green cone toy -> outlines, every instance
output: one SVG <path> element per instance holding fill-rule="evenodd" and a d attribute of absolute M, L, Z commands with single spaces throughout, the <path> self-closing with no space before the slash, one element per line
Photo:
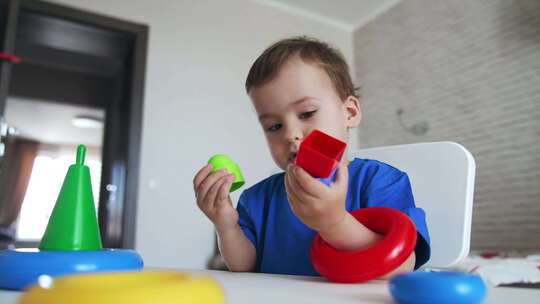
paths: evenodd
<path fill-rule="evenodd" d="M 102 245 L 92 192 L 90 173 L 88 166 L 84 165 L 86 150 L 85 145 L 79 145 L 77 151 L 76 163 L 70 166 L 60 192 L 43 237 L 38 248 L 42 250 L 70 251 L 89 250 L 102 250 Z"/>

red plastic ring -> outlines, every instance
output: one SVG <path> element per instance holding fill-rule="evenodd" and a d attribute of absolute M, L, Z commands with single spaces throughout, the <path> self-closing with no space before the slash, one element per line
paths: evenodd
<path fill-rule="evenodd" d="M 332 281 L 347 283 L 356 283 L 378 278 L 395 269 L 405 262 L 415 248 L 417 237 L 415 225 L 406 214 L 396 209 L 385 207 L 372 207 L 352 211 L 351 215 L 371 230 L 385 235 L 383 239 L 374 245 L 366 249 L 357 251 L 338 251 L 317 235 L 314 240 L 311 247 L 311 257 L 314 268 L 322 275 Z"/>
<path fill-rule="evenodd" d="M 20 57 L 16 56 L 16 55 L 4 53 L 0 53 L 0 59 L 4 59 L 9 61 L 13 63 L 19 63 L 20 61 Z"/>

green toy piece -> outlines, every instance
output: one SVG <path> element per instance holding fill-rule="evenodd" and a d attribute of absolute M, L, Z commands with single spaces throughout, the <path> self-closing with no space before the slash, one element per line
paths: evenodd
<path fill-rule="evenodd" d="M 232 161 L 232 160 L 229 156 L 222 154 L 218 154 L 213 156 L 209 159 L 208 164 L 211 164 L 213 167 L 212 173 L 216 172 L 224 168 L 227 169 L 228 173 L 236 175 L 236 177 L 230 188 L 230 192 L 233 192 L 243 186 L 245 182 L 244 178 L 238 165 Z"/>
<path fill-rule="evenodd" d="M 59 251 L 102 250 L 102 245 L 92 192 L 90 173 L 88 166 L 84 165 L 86 150 L 85 145 L 79 145 L 77 149 L 76 163 L 70 166 L 60 192 L 43 237 L 38 249 Z"/>

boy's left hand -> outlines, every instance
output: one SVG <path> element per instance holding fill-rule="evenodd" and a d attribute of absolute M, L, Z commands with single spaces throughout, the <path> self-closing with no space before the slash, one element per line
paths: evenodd
<path fill-rule="evenodd" d="M 327 230 L 344 220 L 347 213 L 345 209 L 345 203 L 348 186 L 348 170 L 347 166 L 340 163 L 337 169 L 335 180 L 328 186 L 312 177 L 312 176 L 299 166 L 291 164 L 286 168 L 285 185 L 290 205 L 292 210 L 298 218 L 311 228 L 319 232 Z"/>

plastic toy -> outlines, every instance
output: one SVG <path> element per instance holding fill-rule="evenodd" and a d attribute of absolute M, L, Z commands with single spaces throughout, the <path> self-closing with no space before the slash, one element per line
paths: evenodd
<path fill-rule="evenodd" d="M 301 143 L 297 154 L 295 163 L 316 178 L 327 178 L 334 172 L 344 153 L 347 144 L 333 137 L 318 130 L 313 130 Z"/>
<path fill-rule="evenodd" d="M 165 304 L 180 303 L 197 303 L 220 304 L 225 302 L 224 293 L 218 284 L 210 278 L 169 271 L 155 271 L 151 272 L 144 271 L 140 272 L 106 273 L 74 275 L 52 279 L 48 278 L 41 280 L 20 297 L 19 304 L 40 304 L 45 303 L 68 304 L 76 303 L 81 304 L 114 303 L 146 304 L 155 303 Z"/>
<path fill-rule="evenodd" d="M 336 173 L 337 173 L 337 169 L 338 168 L 334 169 L 328 177 L 324 178 L 316 178 L 314 179 L 318 180 L 327 185 L 329 185 L 334 181 Z"/>
<path fill-rule="evenodd" d="M 76 163 L 69 168 L 45 232 L 38 249 L 0 250 L 0 288 L 18 290 L 23 289 L 36 282 L 41 275 L 53 276 L 85 272 L 123 270 L 139 270 L 144 266 L 141 258 L 135 251 L 127 250 L 102 249 L 101 239 L 93 202 L 89 168 L 84 163 L 86 148 L 80 144 L 77 151 Z"/>
<path fill-rule="evenodd" d="M 332 281 L 348 283 L 357 283 L 381 277 L 400 266 L 410 255 L 415 248 L 417 236 L 416 228 L 408 216 L 396 209 L 385 207 L 371 207 L 350 212 L 354 217 L 368 228 L 374 231 L 385 235 L 383 239 L 374 245 L 366 249 L 357 251 L 338 251 L 328 244 L 317 234 L 311 247 L 311 258 L 315 269 L 322 275 Z"/>
<path fill-rule="evenodd" d="M 389 283 L 389 289 L 391 294 L 396 301 L 403 304 L 430 304 L 434 303 L 441 304 L 472 304 L 481 303 L 487 294 L 487 289 L 485 284 L 479 276 L 471 274 L 455 272 L 426 272 L 419 271 L 395 276 Z"/>
<path fill-rule="evenodd" d="M 129 250 L 124 250 L 106 249 L 98 251 L 41 251 L 36 248 L 32 249 L 19 249 L 0 252 L 0 288 L 15 290 L 19 290 L 24 289 L 37 281 L 39 277 L 43 275 L 52 276 L 67 275 L 77 273 L 105 271 L 137 270 L 143 268 L 143 262 L 141 258 L 135 251 Z"/>
<path fill-rule="evenodd" d="M 45 233 L 40 242 L 39 249 L 44 250 L 102 250 L 102 244 L 95 210 L 90 178 L 90 172 L 88 166 L 84 165 L 85 152 L 86 150 L 85 146 L 79 145 L 77 152 L 76 163 L 70 166 L 48 223 Z"/>
<path fill-rule="evenodd" d="M 234 162 L 232 160 L 229 156 L 222 154 L 218 154 L 213 156 L 208 160 L 208 164 L 211 164 L 213 167 L 212 173 L 213 173 L 225 168 L 230 174 L 234 174 L 236 177 L 231 186 L 230 191 L 231 193 L 243 186 L 245 182 L 244 178 L 238 165 Z"/>

